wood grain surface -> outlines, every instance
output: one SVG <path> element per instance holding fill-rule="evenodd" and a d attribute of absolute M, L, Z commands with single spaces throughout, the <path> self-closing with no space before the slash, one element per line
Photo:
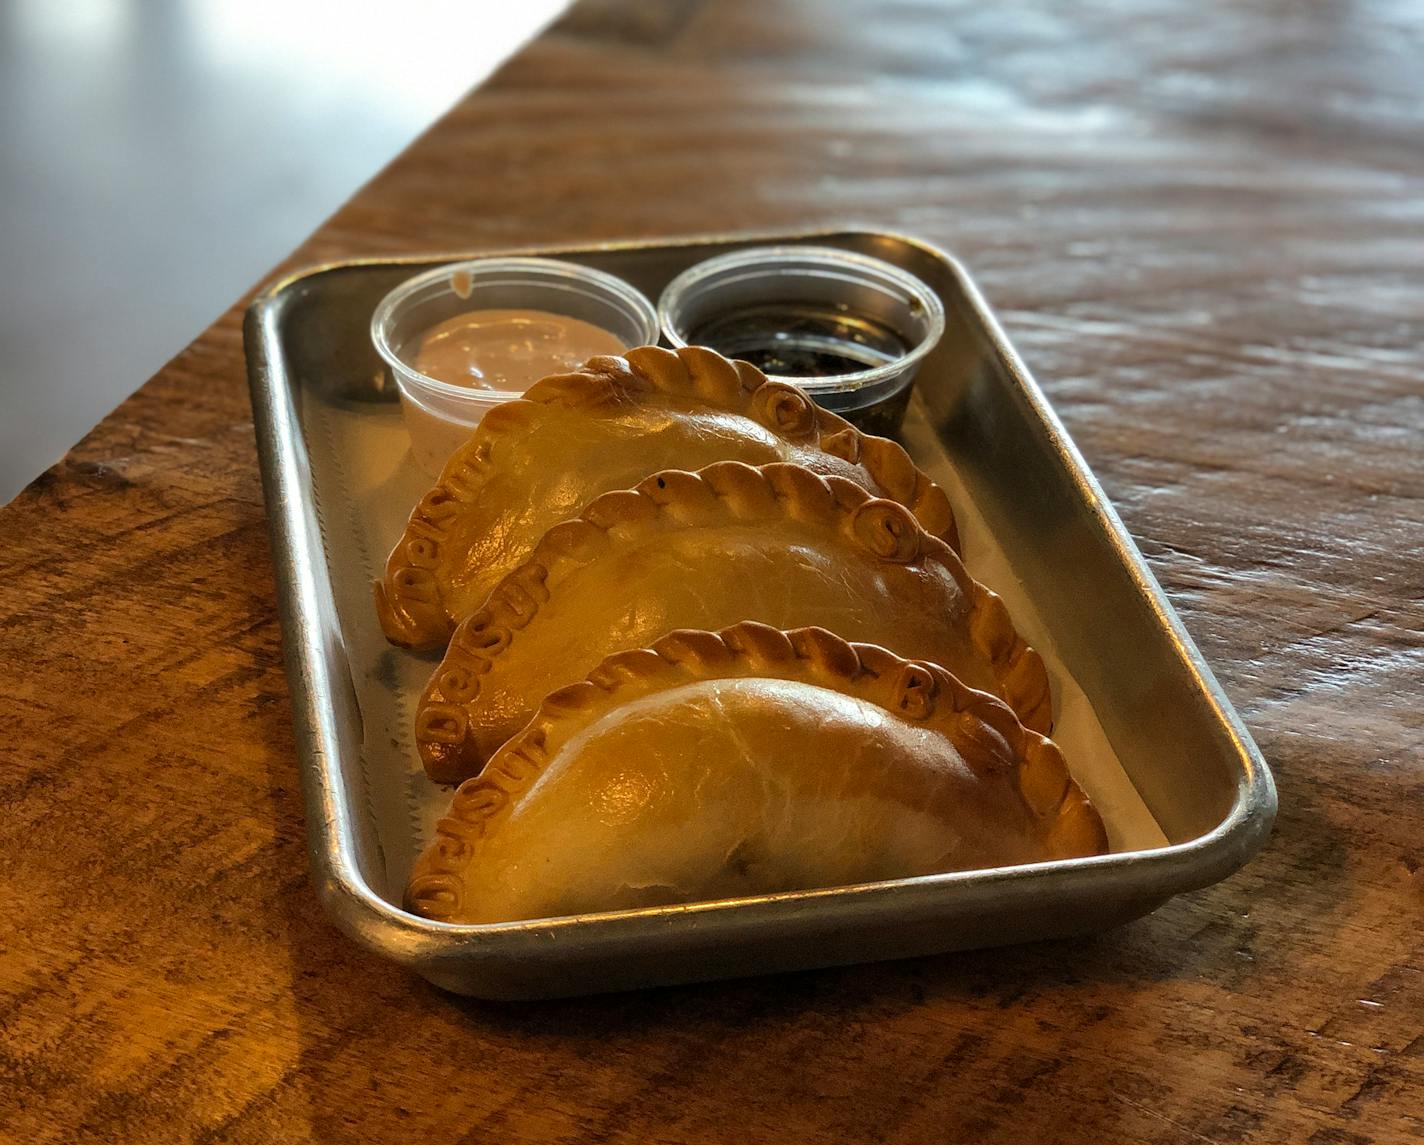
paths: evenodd
<path fill-rule="evenodd" d="M 231 310 L 0 515 L 0 654 L 8 670 L 0 711 L 0 1138 L 5 1141 L 990 1142 L 1400 1142 L 1424 1139 L 1424 392 L 1424 11 L 1406 0 L 829 4 L 802 0 L 585 4 L 454 110 L 295 253 L 289 266 L 335 256 L 855 222 L 914 232 L 968 261 L 1251 728 L 1280 781 L 1281 815 L 1266 851 L 1240 875 L 1118 931 L 1087 940 L 559 1003 L 494 1005 L 457 1000 L 365 954 L 327 923 L 310 888 L 239 327 Z"/>

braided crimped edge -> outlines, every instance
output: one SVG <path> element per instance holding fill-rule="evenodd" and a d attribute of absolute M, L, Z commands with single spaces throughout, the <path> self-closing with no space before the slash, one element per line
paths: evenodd
<path fill-rule="evenodd" d="M 444 604 L 436 574 L 451 517 L 480 496 L 493 466 L 492 455 L 500 440 L 529 424 L 539 405 L 594 409 L 626 402 L 639 393 L 657 392 L 698 399 L 751 419 L 788 441 L 810 444 L 851 464 L 860 464 L 887 496 L 906 505 L 927 531 L 960 549 L 953 510 L 943 490 L 923 473 L 900 445 L 888 439 L 865 435 L 843 419 L 819 407 L 795 387 L 770 380 L 750 363 L 730 360 L 710 349 L 692 346 L 675 352 L 653 346 L 630 350 L 625 357 L 595 356 L 580 370 L 549 376 L 532 386 L 520 399 L 495 406 L 447 463 L 437 483 L 414 508 L 401 538 L 392 550 L 382 579 L 374 583 L 375 607 L 383 630 L 392 644 L 413 648 L 439 648 L 448 638 L 456 621 Z"/>
<path fill-rule="evenodd" d="M 438 922 L 458 918 L 464 903 L 464 878 L 477 841 L 532 783 L 573 737 L 609 712 L 652 693 L 703 680 L 754 677 L 789 679 L 825 686 L 879 706 L 900 717 L 948 736 L 972 772 L 983 777 L 1012 767 L 1020 796 L 1041 827 L 1049 859 L 1104 853 L 1109 843 L 1100 817 L 1069 772 L 1059 748 L 1052 741 L 1025 728 L 1001 699 L 968 687 L 939 665 L 905 659 L 876 645 L 848 642 L 822 628 L 810 627 L 784 631 L 757 622 L 743 622 L 717 632 L 677 629 L 647 648 L 617 653 L 605 659 L 586 679 L 548 694 L 530 723 L 493 755 L 484 773 L 458 787 L 448 816 L 437 823 L 435 840 L 418 861 L 406 891 L 406 908 Z"/>
<path fill-rule="evenodd" d="M 415 740 L 428 775 L 437 782 L 460 782 L 475 773 L 482 761 L 468 734 L 470 709 L 491 666 L 571 571 L 593 563 L 617 545 L 625 545 L 657 531 L 784 517 L 822 525 L 877 558 L 900 564 L 935 561 L 951 574 L 969 604 L 967 620 L 971 640 L 984 655 L 1003 694 L 1027 727 L 1047 734 L 1052 724 L 1047 672 L 1040 657 L 1019 636 L 1000 598 L 972 578 L 949 545 L 925 532 L 907 508 L 896 501 L 875 497 L 850 479 L 820 475 L 793 463 L 772 463 L 758 468 L 738 462 L 717 462 L 694 473 L 670 469 L 647 478 L 633 489 L 605 493 L 590 503 L 581 516 L 548 529 L 524 564 L 510 573 L 493 589 L 482 608 L 461 622 L 420 701 L 415 722 Z"/>

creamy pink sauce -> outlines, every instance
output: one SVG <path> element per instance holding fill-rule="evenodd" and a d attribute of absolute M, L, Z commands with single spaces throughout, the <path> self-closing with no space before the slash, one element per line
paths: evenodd
<path fill-rule="evenodd" d="M 626 347 L 613 334 L 588 322 L 549 312 L 519 309 L 483 309 L 457 315 L 428 329 L 419 339 L 411 363 L 418 372 L 442 382 L 482 390 L 524 390 L 543 377 L 581 367 L 590 356 L 621 354 Z"/>

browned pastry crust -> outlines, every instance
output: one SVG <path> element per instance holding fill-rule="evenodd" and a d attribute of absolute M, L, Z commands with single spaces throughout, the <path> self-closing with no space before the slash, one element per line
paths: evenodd
<path fill-rule="evenodd" d="M 722 461 L 698 472 L 664 471 L 631 489 L 607 493 L 593 501 L 578 518 L 558 524 L 539 541 L 528 561 L 500 582 L 483 607 L 462 622 L 421 700 L 415 723 L 416 741 L 428 774 L 438 782 L 458 782 L 475 774 L 488 756 L 527 721 L 545 694 L 580 676 L 618 648 L 648 644 L 672 628 L 717 628 L 748 618 L 787 628 L 813 624 L 942 664 L 966 683 L 1002 696 L 1028 727 L 1047 733 L 1051 723 L 1051 702 L 1044 663 L 1018 635 L 999 597 L 973 579 L 947 544 L 925 532 L 903 504 L 871 496 L 858 484 L 789 464 L 752 466 Z"/>
<path fill-rule="evenodd" d="M 1103 824 L 1052 742 L 1024 728 L 1001 700 L 966 687 L 938 665 L 909 661 L 873 645 L 849 643 L 820 628 L 782 631 L 747 621 L 717 633 L 685 630 L 605 659 L 587 678 L 548 695 L 530 723 L 495 754 L 482 775 L 463 784 L 409 881 L 407 906 L 427 918 L 448 922 L 493 922 L 720 898 L 1098 854 L 1108 849 Z M 730 680 L 754 686 L 739 695 Z"/>
<path fill-rule="evenodd" d="M 758 464 L 784 460 L 855 481 L 908 507 L 926 530 L 959 548 L 953 514 L 944 492 L 916 467 L 902 447 L 887 439 L 863 435 L 843 419 L 816 406 L 796 387 L 770 381 L 749 363 L 732 362 L 704 347 L 671 351 L 646 346 L 618 357 L 596 357 L 579 371 L 542 379 L 519 399 L 491 409 L 468 442 L 451 457 L 437 485 L 418 502 L 375 590 L 376 609 L 384 632 L 394 644 L 415 648 L 443 647 L 457 622 L 478 607 L 498 581 L 521 563 L 543 532 L 607 490 L 629 487 L 652 472 L 672 466 L 693 469 L 723 459 Z"/>

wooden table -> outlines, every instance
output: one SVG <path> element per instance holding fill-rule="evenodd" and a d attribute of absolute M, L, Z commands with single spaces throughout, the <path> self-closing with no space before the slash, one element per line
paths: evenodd
<path fill-rule="evenodd" d="M 1424 501 L 1424 239 L 1424 23 L 1417 8 L 1391 1 L 896 5 L 632 0 L 581 7 L 437 125 L 294 254 L 289 266 L 339 256 L 862 221 L 921 234 L 967 259 L 1276 769 L 1282 812 L 1266 852 L 1237 877 L 1097 939 L 571 1002 L 501 1006 L 456 1000 L 352 947 L 321 915 L 310 888 L 236 305 L 0 515 L 0 648 L 9 681 L 0 705 L 0 1139 L 19 1142 L 168 1141 L 1308 1142 L 1408 1141 L 1424 1137 Z"/>

